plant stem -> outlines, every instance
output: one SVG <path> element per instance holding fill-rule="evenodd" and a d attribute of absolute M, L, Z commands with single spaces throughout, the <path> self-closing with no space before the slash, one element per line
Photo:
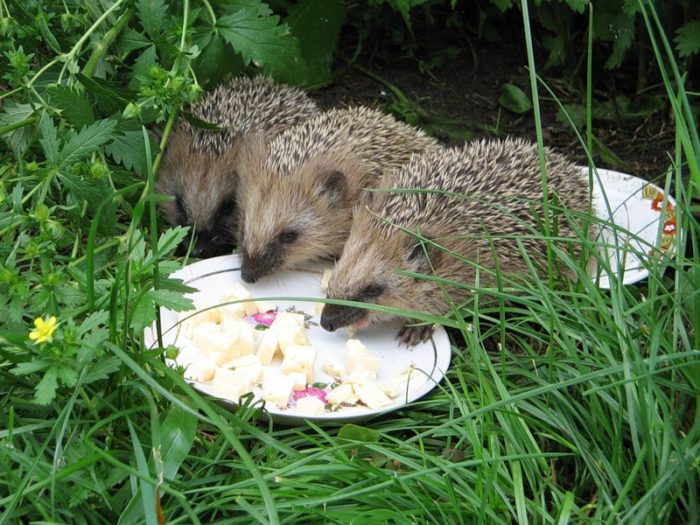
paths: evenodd
<path fill-rule="evenodd" d="M 36 122 L 36 117 L 30 117 L 21 121 L 6 125 L 7 126 L 0 127 L 0 136 L 1 136 L 9 132 L 14 130 Z"/>
<path fill-rule="evenodd" d="M 95 70 L 99 61 L 116 38 L 124 29 L 134 14 L 135 12 L 134 8 L 131 8 L 124 13 L 113 27 L 103 36 L 102 40 L 98 43 L 83 69 L 83 74 L 87 77 L 91 77 Z"/>

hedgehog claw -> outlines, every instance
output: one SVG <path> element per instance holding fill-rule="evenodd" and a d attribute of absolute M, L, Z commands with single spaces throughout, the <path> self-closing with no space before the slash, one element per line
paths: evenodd
<path fill-rule="evenodd" d="M 410 324 L 405 324 L 400 330 L 397 336 L 398 341 L 409 347 L 428 340 L 432 336 L 434 329 L 432 325 L 421 325 L 417 326 Z"/>

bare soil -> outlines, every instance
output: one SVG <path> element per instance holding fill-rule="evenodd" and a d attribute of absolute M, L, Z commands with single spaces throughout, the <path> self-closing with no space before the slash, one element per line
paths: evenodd
<path fill-rule="evenodd" d="M 536 139 L 533 111 L 518 115 L 502 107 L 498 100 L 504 84 L 513 83 L 529 93 L 529 81 L 524 42 L 521 29 L 512 33 L 512 38 L 495 42 L 471 40 L 457 44 L 446 37 L 441 48 L 441 35 L 424 37 L 431 42 L 421 58 L 420 51 L 401 56 L 397 50 L 364 52 L 350 65 L 340 59 L 334 84 L 312 94 L 325 107 L 354 104 L 363 104 L 383 107 L 418 125 L 447 144 L 457 144 L 471 137 L 494 136 L 515 136 Z M 661 177 L 670 164 L 670 153 L 673 149 L 674 133 L 670 115 L 662 110 L 644 118 L 621 118 L 615 122 L 594 122 L 593 131 L 597 138 L 616 158 L 594 152 L 596 166 L 620 170 L 651 180 Z M 585 164 L 586 156 L 572 128 L 556 119 L 558 104 L 540 87 L 540 106 L 545 144 Z M 539 72 L 562 103 L 583 103 L 581 93 L 543 67 L 546 60 L 545 55 L 536 57 Z M 423 66 L 449 48 L 456 53 L 428 71 Z M 597 97 L 607 98 L 606 85 L 614 86 L 615 78 L 602 78 L 598 83 Z M 404 94 L 408 102 L 401 104 L 392 86 Z M 351 55 L 353 48 L 341 46 L 341 54 L 344 48 Z"/>

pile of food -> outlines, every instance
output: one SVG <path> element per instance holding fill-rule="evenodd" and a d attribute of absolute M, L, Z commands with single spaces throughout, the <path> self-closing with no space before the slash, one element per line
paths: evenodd
<path fill-rule="evenodd" d="M 265 401 L 267 409 L 312 416 L 354 407 L 381 408 L 394 402 L 407 389 L 412 368 L 408 367 L 391 382 L 377 383 L 380 359 L 357 339 L 347 339 L 343 362 L 331 357 L 323 357 L 323 351 L 312 346 L 307 335 L 310 315 L 293 311 L 282 311 L 273 305 L 253 300 L 250 293 L 241 284 L 235 284 L 212 304 L 201 304 L 193 311 L 180 313 L 176 343 L 180 350 L 175 363 L 184 368 L 185 377 L 196 382 L 210 385 L 214 394 L 234 402 L 249 393 Z M 323 377 L 315 377 L 317 368 L 321 369 Z"/>

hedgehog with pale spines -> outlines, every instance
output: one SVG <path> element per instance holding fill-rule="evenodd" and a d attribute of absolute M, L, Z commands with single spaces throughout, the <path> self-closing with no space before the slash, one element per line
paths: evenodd
<path fill-rule="evenodd" d="M 283 132 L 267 144 L 258 140 L 251 140 L 242 148 L 238 169 L 240 183 L 238 207 L 241 213 L 239 222 L 243 280 L 251 282 L 279 270 L 300 268 L 313 261 L 333 258 L 339 255 L 350 229 L 352 209 L 362 189 L 374 186 L 384 170 L 397 167 L 407 162 L 412 154 L 439 147 L 436 140 L 427 136 L 423 132 L 380 111 L 364 107 L 353 107 L 344 109 L 333 109 L 315 116 Z"/>
<path fill-rule="evenodd" d="M 494 272 L 513 278 L 526 278 L 530 271 L 520 246 L 536 267 L 547 268 L 547 242 L 540 229 L 544 211 L 540 166 L 536 145 L 520 139 L 475 141 L 459 148 L 433 150 L 414 156 L 404 167 L 385 173 L 379 185 L 380 189 L 417 188 L 431 191 L 415 192 L 377 191 L 363 197 L 364 204 L 356 206 L 351 232 L 328 283 L 327 298 L 357 301 L 439 315 L 450 313 L 450 306 L 444 292 L 435 281 L 402 275 L 397 269 L 434 276 L 466 285 L 448 287 L 447 292 L 456 305 L 463 304 L 471 298 L 470 286 L 496 285 Z M 576 256 L 581 253 L 578 219 L 589 212 L 588 180 L 578 168 L 561 155 L 545 149 L 550 216 L 557 214 L 552 235 Z M 325 304 L 320 325 L 331 331 L 351 325 L 360 328 L 392 319 L 390 314 L 362 308 Z M 432 327 L 416 326 L 416 320 L 406 319 L 398 336 L 401 342 L 411 346 L 431 336 Z M 420 237 L 407 233 L 418 232 Z"/>
<path fill-rule="evenodd" d="M 216 130 L 200 128 L 182 120 L 170 138 L 157 185 L 157 192 L 175 197 L 174 201 L 160 202 L 161 212 L 169 226 L 187 225 L 196 230 L 197 242 L 191 253 L 196 257 L 207 257 L 230 253 L 237 241 L 232 234 L 236 231 L 235 195 L 237 190 L 236 161 L 242 139 L 252 132 L 259 133 L 263 140 L 269 140 L 283 130 L 317 113 L 319 108 L 303 91 L 290 86 L 277 84 L 268 76 L 258 76 L 253 78 L 239 77 L 219 86 L 191 107 L 191 113 L 199 119 L 220 126 Z M 185 239 L 181 248 L 186 248 L 189 239 Z"/>

